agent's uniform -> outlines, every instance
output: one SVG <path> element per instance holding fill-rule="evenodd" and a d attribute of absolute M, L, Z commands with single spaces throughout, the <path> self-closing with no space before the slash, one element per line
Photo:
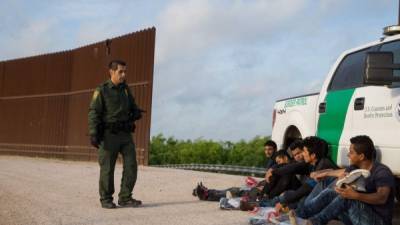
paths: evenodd
<path fill-rule="evenodd" d="M 134 120 L 139 118 L 137 116 L 140 112 L 130 91 L 128 86 L 124 83 L 120 84 L 116 86 L 109 80 L 98 86 L 94 92 L 90 105 L 88 116 L 89 126 L 89 133 L 91 137 L 97 137 L 99 141 L 99 162 L 100 168 L 99 191 L 101 204 L 113 202 L 114 184 L 114 171 L 118 153 L 121 153 L 123 157 L 123 171 L 119 196 L 119 202 L 129 201 L 132 197 L 132 191 L 135 185 L 137 177 L 137 166 L 135 146 L 132 139 L 131 132 L 134 125 Z"/>

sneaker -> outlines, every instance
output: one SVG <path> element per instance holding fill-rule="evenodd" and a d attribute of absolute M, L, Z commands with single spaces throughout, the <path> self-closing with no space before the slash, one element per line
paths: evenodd
<path fill-rule="evenodd" d="M 195 189 L 194 189 L 192 194 L 195 196 L 196 196 L 200 199 L 198 200 L 207 200 L 208 198 L 208 189 L 204 186 L 203 185 L 201 182 L 200 185 L 199 183 Z"/>
<path fill-rule="evenodd" d="M 336 186 L 341 188 L 346 185 L 347 185 L 351 186 L 354 190 L 364 192 L 366 191 L 365 184 L 366 186 L 366 178 L 368 178 L 370 174 L 371 173 L 367 170 L 363 169 L 357 169 L 352 171 L 343 178 L 338 180 L 336 184 Z"/>
<path fill-rule="evenodd" d="M 119 206 L 124 207 L 140 207 L 138 206 L 142 205 L 142 201 L 131 198 L 131 199 L 124 201 L 119 200 L 118 203 Z"/>
<path fill-rule="evenodd" d="M 101 204 L 102 208 L 108 209 L 112 209 L 116 208 L 116 204 L 111 201 L 109 202 L 102 202 Z"/>
<path fill-rule="evenodd" d="M 197 197 L 197 189 L 199 186 L 199 182 L 196 187 L 197 188 L 194 188 L 192 192 L 192 196 Z"/>

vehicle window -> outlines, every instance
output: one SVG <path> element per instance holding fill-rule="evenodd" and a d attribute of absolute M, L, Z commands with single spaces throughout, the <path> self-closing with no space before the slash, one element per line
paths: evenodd
<path fill-rule="evenodd" d="M 364 65 L 365 63 L 366 53 L 371 49 L 369 48 L 347 55 L 342 61 L 339 65 L 335 73 L 328 89 L 328 91 L 347 89 L 357 87 L 363 86 L 363 75 L 365 70 Z"/>
<path fill-rule="evenodd" d="M 394 58 L 394 63 L 400 63 L 400 41 L 394 41 L 396 42 L 392 42 L 384 44 L 382 46 L 380 49 L 380 51 L 389 51 L 393 52 Z M 394 70 L 394 76 L 396 76 L 400 77 L 400 70 Z M 394 82 L 392 85 L 392 87 L 400 87 L 400 82 Z"/>

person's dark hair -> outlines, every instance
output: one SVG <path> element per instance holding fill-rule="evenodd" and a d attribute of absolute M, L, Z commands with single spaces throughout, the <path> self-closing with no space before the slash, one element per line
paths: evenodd
<path fill-rule="evenodd" d="M 320 139 L 322 143 L 321 146 L 322 144 L 322 157 L 328 157 L 329 153 L 329 145 L 325 140 L 320 138 Z"/>
<path fill-rule="evenodd" d="M 282 158 L 286 156 L 290 161 L 291 158 L 289 154 L 288 154 L 286 150 L 282 149 L 278 151 L 275 153 L 275 159 L 279 157 L 280 157 Z"/>
<path fill-rule="evenodd" d="M 276 152 L 277 148 L 277 144 L 273 141 L 271 140 L 269 140 L 265 142 L 264 146 L 269 146 L 273 147 Z"/>
<path fill-rule="evenodd" d="M 368 160 L 372 160 L 375 158 L 376 154 L 376 149 L 375 149 L 373 141 L 368 136 L 364 135 L 359 135 L 361 136 L 356 136 L 350 139 L 351 145 L 352 143 L 357 154 L 364 154 L 364 155 Z"/>
<path fill-rule="evenodd" d="M 318 158 L 316 159 L 320 159 L 327 156 L 328 150 L 328 145 L 326 141 L 318 137 L 314 136 L 308 136 L 310 137 L 306 137 L 303 141 L 303 146 L 306 147 L 307 147 L 309 153 L 312 154 L 316 154 L 314 155 Z"/>
<path fill-rule="evenodd" d="M 291 151 L 295 150 L 297 148 L 302 149 L 303 147 L 303 141 L 301 139 L 297 139 L 299 140 L 296 140 L 290 144 L 289 149 Z"/>
<path fill-rule="evenodd" d="M 122 61 L 123 60 L 113 59 L 115 60 L 111 60 L 108 65 L 108 68 L 115 71 L 116 69 L 117 71 L 118 65 L 125 66 L 126 66 L 126 62 Z"/>

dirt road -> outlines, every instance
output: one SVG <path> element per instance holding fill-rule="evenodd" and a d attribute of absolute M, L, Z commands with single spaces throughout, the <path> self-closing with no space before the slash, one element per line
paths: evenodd
<path fill-rule="evenodd" d="M 209 173 L 147 167 L 140 167 L 138 180 L 134 192 L 134 197 L 143 200 L 144 204 L 143 208 L 123 208 L 108 210 L 101 208 L 98 199 L 98 183 L 99 169 L 96 162 L 76 162 L 24 157 L 0 156 L 0 225 L 10 225 L 47 224 L 52 225 L 105 224 L 172 225 L 222 225 L 247 224 L 249 213 L 238 211 L 223 211 L 218 208 L 218 204 L 214 202 L 200 202 L 190 194 L 197 181 L 203 180 L 207 184 L 220 188 L 241 184 L 244 177 Z M 115 175 L 116 197 L 118 193 L 122 168 L 118 164 Z"/>
<path fill-rule="evenodd" d="M 232 186 L 239 186 L 243 183 L 244 177 L 240 176 L 170 169 L 147 167 L 140 167 L 138 179 L 134 192 L 134 197 L 143 201 L 144 205 L 140 208 L 101 209 L 98 198 L 98 184 L 99 168 L 96 162 L 78 162 L 49 159 L 6 156 L 0 156 L 0 225 L 88 225 L 92 224 L 101 225 L 118 224 L 125 225 L 129 224 L 142 225 L 241 225 L 248 224 L 249 213 L 240 211 L 223 211 L 218 208 L 218 203 L 199 201 L 191 195 L 192 190 L 198 181 L 203 181 L 205 185 L 220 189 Z M 118 194 L 122 169 L 121 165 L 117 165 L 115 176 L 116 193 L 114 197 Z M 398 208 L 395 214 L 394 225 L 399 224 Z M 337 225 L 341 223 L 331 222 L 330 225 Z"/>

